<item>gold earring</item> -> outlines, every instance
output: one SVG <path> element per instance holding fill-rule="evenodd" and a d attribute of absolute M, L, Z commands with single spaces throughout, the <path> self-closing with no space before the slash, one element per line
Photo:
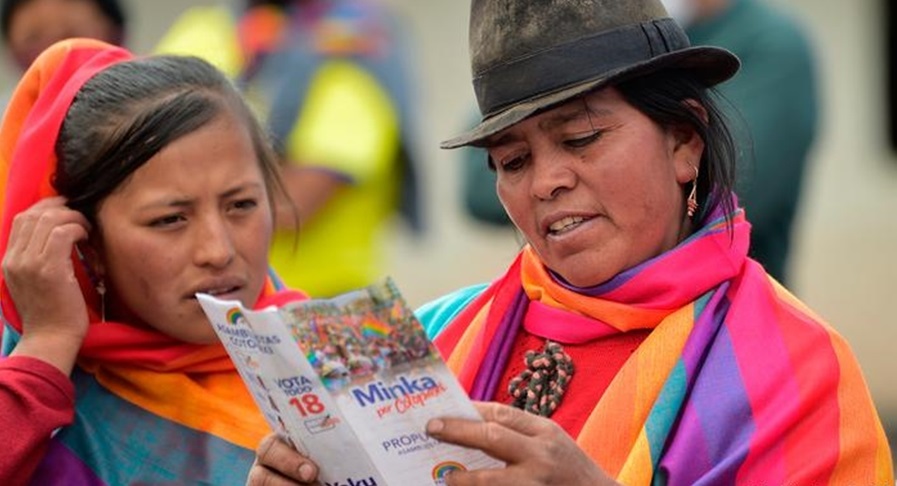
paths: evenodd
<path fill-rule="evenodd" d="M 698 208 L 697 196 L 696 195 L 696 190 L 698 175 L 698 170 L 697 166 L 692 166 L 695 172 L 695 177 L 692 182 L 692 187 L 689 195 L 687 199 L 687 214 L 689 218 L 692 218 Z"/>
<path fill-rule="evenodd" d="M 96 290 L 100 298 L 100 304 L 101 322 L 105 322 L 106 320 L 105 296 L 106 290 L 104 280 L 100 279 L 96 286 Z"/>

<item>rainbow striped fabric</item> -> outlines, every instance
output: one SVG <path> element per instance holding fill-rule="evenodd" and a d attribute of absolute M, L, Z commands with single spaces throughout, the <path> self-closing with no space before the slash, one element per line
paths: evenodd
<path fill-rule="evenodd" d="M 596 287 L 581 290 L 562 283 L 543 267 L 531 248 L 525 247 L 507 273 L 492 284 L 454 316 L 437 337 L 435 342 L 474 400 L 491 400 L 506 364 L 508 350 L 531 301 L 593 318 L 596 335 L 640 329 L 653 330 L 620 370 L 591 413 L 576 440 L 580 447 L 609 474 L 628 485 L 748 484 L 753 485 L 894 485 L 889 447 L 857 361 L 842 337 L 766 274 L 760 265 L 747 257 L 749 226 L 740 210 L 728 221 L 721 215 L 673 249 Z M 542 324 L 562 334 L 571 332 L 554 322 Z M 426 327 L 439 329 L 440 323 L 429 322 Z"/>
<path fill-rule="evenodd" d="M 222 346 L 187 344 L 151 329 L 101 320 L 98 297 L 79 258 L 73 253 L 74 268 L 88 304 L 91 322 L 72 378 L 76 388 L 75 422 L 54 434 L 47 454 L 32 479 L 34 485 L 192 484 L 244 485 L 258 442 L 270 430 Z M 50 182 L 56 167 L 54 144 L 68 106 L 85 81 L 107 66 L 133 58 L 129 52 L 95 40 L 77 39 L 57 43 L 40 56 L 22 78 L 12 98 L 0 130 L 0 198 L 3 202 L 0 229 L 0 256 L 5 254 L 13 217 L 41 199 L 55 195 Z M 0 275 L 0 306 L 2 310 L 2 356 L 8 355 L 20 338 L 22 325 L 5 283 Z M 289 300 L 305 298 L 302 293 L 285 291 L 272 273 L 256 306 L 280 305 Z"/>

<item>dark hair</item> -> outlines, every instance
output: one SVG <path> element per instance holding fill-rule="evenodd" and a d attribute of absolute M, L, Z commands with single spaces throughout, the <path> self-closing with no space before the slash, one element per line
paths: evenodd
<path fill-rule="evenodd" d="M 125 12 L 118 0 L 88 0 L 93 2 L 98 6 L 101 11 L 113 24 L 119 30 L 119 36 L 123 38 L 126 27 L 126 17 Z M 5 40 L 9 40 L 9 31 L 11 19 L 13 14 L 17 8 L 26 3 L 34 0 L 2 0 L 0 3 L 0 31 Z"/>
<path fill-rule="evenodd" d="M 139 168 L 166 146 L 206 125 L 224 113 L 231 112 L 243 121 L 248 129 L 269 193 L 269 199 L 273 206 L 275 192 L 283 194 L 284 188 L 279 176 L 279 167 L 268 138 L 258 121 L 232 83 L 217 69 L 207 62 L 196 57 L 163 55 L 132 60 L 110 66 L 89 79 L 79 91 L 68 110 L 56 143 L 57 170 L 53 183 L 58 193 L 68 199 L 68 206 L 84 214 L 93 223 L 98 205 Z"/>
<path fill-rule="evenodd" d="M 701 221 L 720 206 L 728 221 L 735 208 L 731 196 L 735 182 L 736 152 L 735 143 L 724 116 L 714 98 L 720 97 L 712 88 L 708 88 L 686 70 L 664 70 L 621 81 L 616 87 L 630 104 L 665 129 L 683 125 L 691 126 L 704 142 L 705 146 L 702 156 L 697 186 L 697 198 L 700 209 L 695 221 Z M 686 104 L 686 100 L 693 100 L 705 109 L 707 116 L 706 122 L 700 114 Z"/>

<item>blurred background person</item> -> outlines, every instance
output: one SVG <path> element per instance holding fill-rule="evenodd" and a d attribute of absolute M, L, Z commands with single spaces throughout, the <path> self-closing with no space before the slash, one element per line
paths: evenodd
<path fill-rule="evenodd" d="M 403 29 L 386 7 L 373 0 L 298 0 L 290 1 L 249 1 L 238 14 L 223 6 L 190 8 L 178 18 L 157 46 L 156 52 L 193 53 L 207 58 L 235 78 L 270 129 L 284 163 L 286 183 L 291 200 L 277 216 L 278 230 L 272 243 L 271 264 L 288 285 L 302 287 L 315 297 L 327 297 L 365 285 L 385 275 L 383 239 L 397 209 L 415 232 L 422 229 L 422 210 L 418 195 L 417 151 L 412 106 L 414 87 Z"/>
<path fill-rule="evenodd" d="M 19 73 L 23 73 L 39 53 L 57 41 L 73 37 L 84 37 L 97 39 L 120 46 L 124 45 L 127 24 L 126 11 L 118 0 L 1 0 L 0 5 L 0 29 L 7 54 Z M 4 111 L 9 94 L 4 91 L 0 104 L 0 111 Z"/>
<path fill-rule="evenodd" d="M 728 112 L 739 147 L 739 173 L 737 193 L 752 225 L 751 240 L 752 256 L 761 263 L 772 276 L 786 284 L 789 279 L 789 255 L 812 147 L 818 129 L 819 106 L 816 69 L 812 42 L 796 18 L 763 0 L 662 0 L 668 11 L 684 27 L 693 44 L 721 46 L 733 52 L 743 61 L 741 74 L 718 87 L 725 100 L 722 105 Z"/>

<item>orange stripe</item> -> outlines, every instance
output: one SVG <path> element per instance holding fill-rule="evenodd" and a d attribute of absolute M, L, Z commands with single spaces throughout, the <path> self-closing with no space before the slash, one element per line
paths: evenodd
<path fill-rule="evenodd" d="M 836 485 L 846 484 L 879 485 L 894 486 L 894 478 L 889 447 L 881 424 L 878 419 L 862 373 L 847 343 L 837 334 L 831 331 L 832 343 L 842 370 L 838 394 L 838 404 L 842 411 L 840 423 L 840 457 L 829 484 Z M 869 441 L 869 432 L 874 432 L 877 440 Z"/>
<path fill-rule="evenodd" d="M 637 456 L 650 455 L 647 440 L 640 444 L 637 440 L 666 380 L 679 359 L 686 342 L 693 328 L 694 307 L 691 303 L 664 319 L 639 347 L 635 354 L 626 361 L 587 420 L 577 440 L 581 448 L 598 464 L 613 477 L 620 477 L 630 455 L 635 455 L 634 464 L 639 463 Z M 634 472 L 626 470 L 625 474 L 630 477 Z M 614 441 L 608 442 L 610 436 Z"/>
<path fill-rule="evenodd" d="M 548 287 L 543 286 L 539 282 L 551 282 L 552 278 L 548 275 L 547 270 L 539 261 L 531 247 L 527 246 L 523 251 L 522 265 L 523 275 L 523 286 L 528 297 L 533 301 L 538 301 L 555 308 L 590 316 L 623 331 L 642 329 L 659 322 L 670 314 L 675 309 L 647 309 L 577 293 L 559 285 Z M 579 312 L 573 309 L 582 309 L 586 312 Z"/>
<path fill-rule="evenodd" d="M 584 425 L 577 439 L 577 443 L 587 455 L 613 477 L 617 477 L 631 450 L 635 436 L 638 432 L 640 424 L 634 423 L 634 413 L 637 406 L 636 399 L 636 387 L 631 384 L 637 381 L 639 360 L 632 356 L 624 365 L 613 380 Z M 611 436 L 614 441 L 607 441 Z M 647 340 L 641 344 L 645 346 Z"/>
<path fill-rule="evenodd" d="M 482 306 L 459 340 L 447 361 L 450 368 L 456 375 L 463 388 L 470 392 L 485 351 L 476 350 L 483 345 L 484 338 L 483 333 L 491 303 Z M 470 359 L 476 356 L 481 359 Z"/>
<path fill-rule="evenodd" d="M 99 382 L 116 395 L 158 416 L 193 429 L 205 432 L 247 449 L 254 450 L 262 439 L 270 430 L 258 408 L 253 401 L 239 375 L 233 372 L 192 375 L 173 373 L 158 373 L 137 369 L 114 369 L 102 368 L 94 371 Z"/>

